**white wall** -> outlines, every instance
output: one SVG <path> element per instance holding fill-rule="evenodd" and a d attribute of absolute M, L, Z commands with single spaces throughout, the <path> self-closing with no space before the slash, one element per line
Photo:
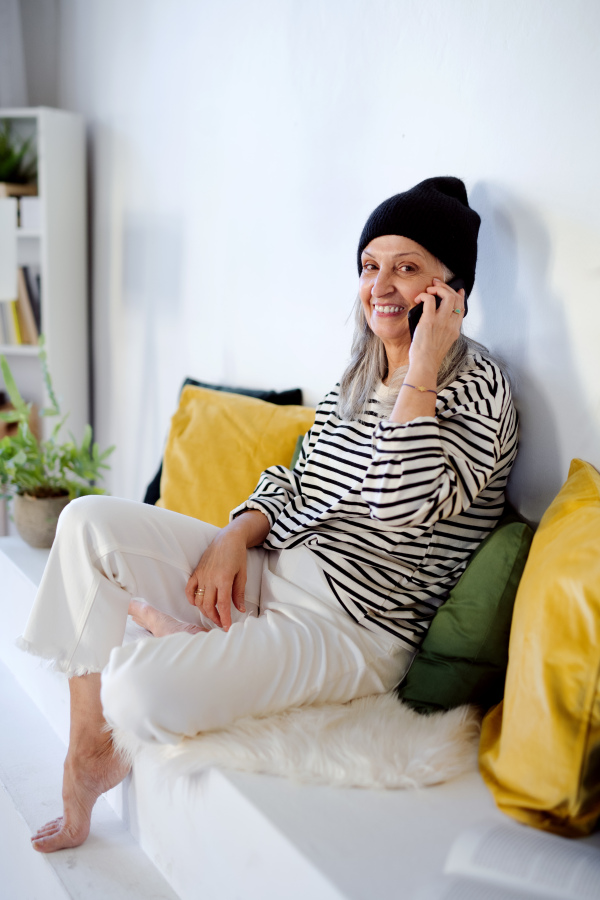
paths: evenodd
<path fill-rule="evenodd" d="M 111 488 L 115 493 L 139 498 L 156 465 L 180 383 L 185 375 L 240 385 L 283 388 L 300 385 L 313 403 L 337 380 L 347 357 L 350 333 L 346 320 L 356 292 L 355 248 L 365 217 L 382 199 L 431 175 L 454 174 L 465 178 L 473 204 L 483 217 L 477 283 L 465 329 L 511 363 L 522 420 L 522 444 L 511 492 L 526 515 L 537 519 L 566 476 L 570 458 L 580 455 L 600 468 L 600 207 L 598 193 L 600 59 L 597 51 L 600 5 L 594 0 L 245 0 L 58 0 L 59 61 L 57 103 L 85 114 L 89 123 L 93 213 L 93 285 L 99 438 L 104 443 L 117 443 Z M 23 26 L 27 37 L 32 31 L 31 14 Z"/>

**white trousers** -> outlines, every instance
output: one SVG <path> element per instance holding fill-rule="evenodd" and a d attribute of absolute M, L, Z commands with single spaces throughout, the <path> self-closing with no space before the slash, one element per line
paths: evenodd
<path fill-rule="evenodd" d="M 224 727 L 243 715 L 265 715 L 303 704 L 347 701 L 365 695 L 387 691 L 398 683 L 411 661 L 412 653 L 393 638 L 375 634 L 356 624 L 337 603 L 312 553 L 304 547 L 281 551 L 249 550 L 245 614 L 232 609 L 232 627 L 226 633 L 188 604 L 184 591 L 188 579 L 218 529 L 210 524 L 160 508 L 116 498 L 90 496 L 71 502 L 60 517 L 57 536 L 20 646 L 49 660 L 69 676 L 102 671 L 102 704 L 108 722 L 145 740 L 171 743 L 206 730 Z M 157 638 L 130 622 L 136 639 L 123 645 L 130 597 L 140 597 L 176 618 L 210 628 L 210 632 L 176 634 Z"/>

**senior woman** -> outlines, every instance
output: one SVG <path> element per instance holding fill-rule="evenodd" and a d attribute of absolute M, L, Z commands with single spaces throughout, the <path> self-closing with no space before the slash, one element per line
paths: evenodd
<path fill-rule="evenodd" d="M 339 385 L 322 400 L 294 471 L 276 465 L 263 473 L 256 489 L 223 530 L 177 513 L 115 498 L 91 497 L 72 502 L 62 514 L 54 547 L 22 641 L 23 648 L 49 659 L 70 678 L 71 730 L 63 784 L 63 816 L 47 824 L 32 838 L 35 849 L 46 852 L 81 844 L 88 835 L 92 808 L 99 795 L 122 780 L 129 768 L 116 751 L 106 725 L 133 732 L 142 740 L 175 743 L 183 736 L 223 727 L 245 714 L 262 715 L 309 703 L 341 702 L 391 689 L 401 681 L 436 611 L 465 568 L 468 558 L 502 513 L 506 481 L 516 453 L 516 418 L 508 383 L 493 359 L 460 332 L 474 278 L 480 217 L 469 206 L 464 184 L 454 177 L 431 178 L 381 204 L 367 220 L 358 247 L 359 295 L 352 359 Z M 145 632 L 136 640 L 123 644 L 128 611 Z M 411 343 L 407 314 L 421 302 L 424 310 Z M 447 283 L 455 275 L 466 287 L 456 292 Z"/>

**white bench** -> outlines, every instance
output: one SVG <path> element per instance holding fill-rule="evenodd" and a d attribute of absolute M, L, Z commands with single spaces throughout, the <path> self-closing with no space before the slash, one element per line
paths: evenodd
<path fill-rule="evenodd" d="M 142 754 L 126 782 L 98 803 L 92 821 L 92 834 L 83 847 L 45 857 L 38 856 L 28 845 L 28 832 L 60 813 L 61 768 L 68 735 L 68 690 L 66 680 L 14 646 L 14 640 L 23 630 L 48 553 L 32 549 L 16 537 L 0 538 L 0 655 L 3 734 L 0 753 L 0 773 L 5 789 L 0 810 L 1 831 L 12 836 L 0 851 L 4 884 L 32 884 L 28 892 L 7 891 L 12 900 L 23 898 L 150 898 L 284 900 L 372 900 L 380 898 L 410 898 L 431 879 L 439 876 L 452 841 L 462 829 L 480 820 L 503 819 L 477 772 L 440 786 L 419 791 L 375 791 L 304 786 L 273 777 L 210 769 L 192 778 L 180 779 L 172 791 L 166 786 L 159 770 Z"/>

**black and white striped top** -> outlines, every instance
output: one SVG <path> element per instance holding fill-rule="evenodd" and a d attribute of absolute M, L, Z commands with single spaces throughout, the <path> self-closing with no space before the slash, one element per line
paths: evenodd
<path fill-rule="evenodd" d="M 503 510 L 505 484 L 517 451 L 517 417 L 506 378 L 494 363 L 474 353 L 466 370 L 437 396 L 436 417 L 420 417 L 403 425 L 382 418 L 378 393 L 373 395 L 364 421 L 342 421 L 336 416 L 337 389 L 331 391 L 317 407 L 315 423 L 304 439 L 301 455 L 293 471 L 278 465 L 264 471 L 252 496 L 231 515 L 252 507 L 265 513 L 273 526 L 263 546 L 274 550 L 304 545 L 316 554 L 334 595 L 351 617 L 372 631 L 393 634 L 412 648 L 418 647 L 438 607 L 443 603 L 464 570 L 471 554 L 496 524 Z"/>

